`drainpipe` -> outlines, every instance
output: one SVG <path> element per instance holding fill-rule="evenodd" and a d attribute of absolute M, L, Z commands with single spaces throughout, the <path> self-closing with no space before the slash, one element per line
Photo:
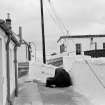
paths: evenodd
<path fill-rule="evenodd" d="M 20 44 L 22 44 L 22 39 L 23 41 L 22 34 L 22 28 L 23 27 L 19 26 L 19 34 L 20 40 Z"/>
<path fill-rule="evenodd" d="M 22 41 L 22 28 L 23 27 L 19 26 L 19 32 L 20 40 L 20 44 L 18 46 L 17 43 L 14 47 L 14 57 L 15 71 L 15 95 L 17 98 L 18 94 L 18 70 L 17 66 L 18 68 L 17 59 L 17 48 L 21 45 Z"/>
<path fill-rule="evenodd" d="M 8 105 L 12 105 L 12 103 L 10 97 L 10 71 L 9 58 L 9 44 L 11 40 L 11 36 L 9 34 L 8 40 L 7 38 L 6 49 L 7 63 L 7 101 Z"/>
<path fill-rule="evenodd" d="M 14 58 L 15 70 L 15 95 L 17 98 L 18 94 L 18 75 L 17 62 L 17 46 L 18 48 L 17 43 L 14 47 Z"/>

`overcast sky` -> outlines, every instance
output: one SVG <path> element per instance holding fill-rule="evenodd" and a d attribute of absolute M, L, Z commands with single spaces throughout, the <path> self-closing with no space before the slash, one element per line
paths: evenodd
<path fill-rule="evenodd" d="M 46 49 L 48 50 L 53 49 L 53 51 L 54 51 L 56 47 L 56 43 L 58 39 L 65 31 L 63 25 L 64 23 L 67 30 L 68 29 L 70 33 L 70 34 L 74 35 L 85 34 L 101 34 L 105 33 L 105 0 L 49 0 L 51 5 L 50 6 L 48 0 L 43 0 L 44 4 L 44 11 L 45 29 Z M 18 32 L 18 27 L 19 25 L 23 27 L 23 36 L 26 41 L 34 41 L 37 46 L 38 49 L 41 49 L 41 36 L 42 38 L 41 31 L 40 11 L 40 0 L 0 0 L 0 18 L 6 18 L 6 14 L 9 12 L 11 14 L 13 30 L 16 32 Z M 56 19 L 54 14 L 58 15 L 57 16 Z"/>

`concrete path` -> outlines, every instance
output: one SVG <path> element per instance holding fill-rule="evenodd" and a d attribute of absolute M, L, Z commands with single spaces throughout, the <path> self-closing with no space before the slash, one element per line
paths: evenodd
<path fill-rule="evenodd" d="M 43 104 L 44 105 L 93 105 L 86 97 L 79 93 L 74 90 L 73 87 L 63 88 L 50 88 L 39 85 L 38 86 L 38 87 L 41 97 Z"/>
<path fill-rule="evenodd" d="M 27 77 L 21 79 L 25 82 L 20 81 L 22 82 L 19 82 L 22 84 L 19 84 L 19 94 L 17 98 L 15 98 L 14 103 L 13 105 L 43 105 L 42 102 L 41 97 L 40 99 L 40 94 L 38 90 L 37 84 L 30 81 L 26 81 L 26 79 Z"/>
<path fill-rule="evenodd" d="M 44 86 L 39 83 L 37 83 L 30 81 L 24 81 L 20 86 L 19 91 L 19 95 L 16 99 L 15 97 L 14 104 L 12 105 L 94 105 L 92 104 L 91 104 L 87 98 L 74 90 L 73 87 L 65 88 L 49 88 Z M 25 80 L 25 79 L 26 78 L 22 79 Z"/>
<path fill-rule="evenodd" d="M 76 91 L 74 87 L 62 88 L 50 88 L 46 87 L 41 83 L 39 81 L 43 82 L 44 83 L 45 83 L 46 77 L 53 75 L 52 70 L 54 73 L 53 68 L 44 66 L 45 65 L 31 65 L 30 69 L 32 72 L 28 75 L 19 79 L 19 95 L 16 99 L 15 97 L 14 104 L 12 105 L 93 105 L 88 98 L 87 98 L 83 95 Z M 35 80 L 36 79 L 38 80 Z"/>

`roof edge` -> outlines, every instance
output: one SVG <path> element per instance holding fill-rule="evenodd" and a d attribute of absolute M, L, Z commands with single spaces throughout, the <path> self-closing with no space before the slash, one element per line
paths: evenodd
<path fill-rule="evenodd" d="M 72 38 L 85 38 L 98 37 L 105 37 L 105 34 L 97 34 L 95 35 L 79 35 L 67 36 L 60 36 L 60 37 L 57 42 L 58 43 L 61 39 Z"/>
<path fill-rule="evenodd" d="M 11 37 L 12 41 L 18 45 L 19 45 L 19 42 L 13 34 L 13 31 L 10 29 L 9 28 L 6 23 L 3 19 L 0 19 L 0 26 L 3 31 L 4 29 L 4 31 L 8 37 L 9 36 L 11 35 Z"/>

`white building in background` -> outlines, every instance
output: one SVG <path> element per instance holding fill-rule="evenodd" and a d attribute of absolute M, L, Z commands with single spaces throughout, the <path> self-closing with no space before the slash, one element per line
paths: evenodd
<path fill-rule="evenodd" d="M 105 49 L 105 34 L 103 35 L 84 35 L 70 36 L 61 36 L 57 42 L 58 43 L 58 47 L 59 53 L 64 53 L 64 52 L 69 55 L 79 55 L 83 54 L 84 56 L 84 51 L 94 50 L 101 49 Z"/>
<path fill-rule="evenodd" d="M 17 52 L 18 58 L 18 63 L 28 62 L 30 58 L 29 55 L 29 46 L 28 42 L 27 42 L 23 40 L 20 47 L 18 47 L 18 54 Z"/>
<path fill-rule="evenodd" d="M 19 78 L 23 76 L 24 75 L 26 75 L 29 71 L 29 61 L 33 60 L 31 58 L 31 47 L 29 43 L 24 40 L 22 40 L 20 47 L 19 46 L 17 52 L 18 66 L 18 76 Z"/>
<path fill-rule="evenodd" d="M 5 20 L 0 20 L 0 105 L 10 105 L 11 101 L 12 103 L 12 99 L 17 93 L 16 94 L 17 84 L 17 58 L 16 53 L 17 55 L 17 50 L 16 50 L 20 43 L 19 42 L 20 38 L 15 36 L 17 35 L 12 31 L 11 26 L 11 20 L 8 15 L 8 17 L 5 22 Z"/>

